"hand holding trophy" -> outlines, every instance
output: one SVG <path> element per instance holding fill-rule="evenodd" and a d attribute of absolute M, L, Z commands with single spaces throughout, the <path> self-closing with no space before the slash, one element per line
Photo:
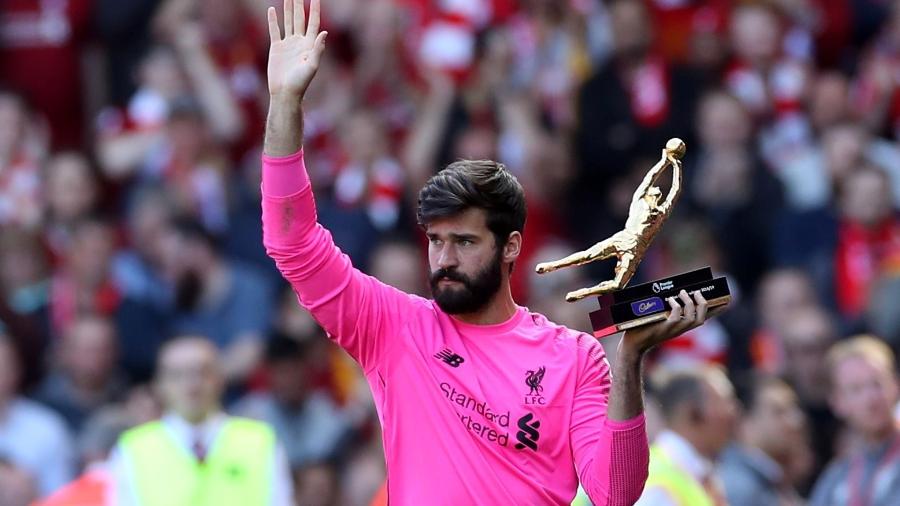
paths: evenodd
<path fill-rule="evenodd" d="M 682 159 L 687 149 L 682 139 L 674 138 L 668 141 L 659 162 L 651 168 L 633 195 L 628 217 L 623 230 L 583 251 L 577 252 L 556 261 L 540 263 L 536 268 L 537 273 L 542 274 L 566 267 L 586 264 L 598 260 L 616 257 L 615 277 L 591 287 L 567 293 L 566 300 L 571 302 L 599 294 L 600 309 L 590 314 L 595 337 L 601 337 L 623 330 L 666 319 L 667 305 L 665 299 L 677 295 L 683 290 L 689 293 L 696 291 L 706 298 L 710 308 L 727 304 L 730 300 L 730 293 L 725 278 L 713 278 L 711 269 L 707 267 L 675 276 L 626 288 L 652 241 L 670 214 L 681 192 L 682 174 Z M 662 191 L 655 183 L 668 166 L 673 170 L 672 184 L 667 196 L 661 201 Z"/>

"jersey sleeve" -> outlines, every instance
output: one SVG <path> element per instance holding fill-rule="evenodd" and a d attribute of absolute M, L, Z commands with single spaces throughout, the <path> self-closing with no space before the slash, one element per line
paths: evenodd
<path fill-rule="evenodd" d="M 608 399 L 611 388 L 611 374 L 609 364 L 599 343 L 590 336 L 585 335 L 580 337 L 579 361 L 581 366 L 572 409 L 570 435 L 576 469 L 581 484 L 595 506 L 634 504 L 640 496 L 648 475 L 649 463 L 649 447 L 644 415 L 623 421 L 614 421 L 607 418 Z"/>
<path fill-rule="evenodd" d="M 414 313 L 418 298 L 391 287 L 354 268 L 348 256 L 335 245 L 330 232 L 317 222 L 315 201 L 301 150 L 294 155 L 279 158 L 263 156 L 262 207 L 263 240 L 266 251 L 295 292 L 301 305 L 307 309 L 333 340 L 348 352 L 367 372 L 374 368 L 388 353 L 399 330 Z"/>

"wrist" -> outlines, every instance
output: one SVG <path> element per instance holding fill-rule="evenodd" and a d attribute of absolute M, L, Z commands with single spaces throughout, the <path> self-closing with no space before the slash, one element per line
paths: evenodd
<path fill-rule="evenodd" d="M 270 111 L 273 109 L 286 112 L 297 112 L 300 110 L 303 97 L 305 92 L 287 91 L 283 91 L 270 91 Z"/>
<path fill-rule="evenodd" d="M 641 365 L 645 351 L 644 351 L 624 340 L 619 344 L 616 356 L 616 361 L 618 368 L 627 367 L 631 368 L 638 367 Z"/>

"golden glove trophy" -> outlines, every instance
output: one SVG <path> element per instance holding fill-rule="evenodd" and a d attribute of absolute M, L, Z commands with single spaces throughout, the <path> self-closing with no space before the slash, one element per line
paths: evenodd
<path fill-rule="evenodd" d="M 590 313 L 594 336 L 599 337 L 665 319 L 669 309 L 666 298 L 677 295 L 682 289 L 689 293 L 699 290 L 707 300 L 709 308 L 726 304 L 732 299 L 725 277 L 714 278 L 709 267 L 626 288 L 652 241 L 671 212 L 681 192 L 682 174 L 682 159 L 687 148 L 681 139 L 674 138 L 667 142 L 659 162 L 651 168 L 633 195 L 626 224 L 623 230 L 583 251 L 577 252 L 556 261 L 540 263 L 536 268 L 537 273 L 542 274 L 566 267 L 586 264 L 594 261 L 615 257 L 617 261 L 614 279 L 601 282 L 595 286 L 567 293 L 566 299 L 570 303 L 596 294 L 601 308 Z M 660 176 L 670 165 L 673 169 L 672 186 L 664 201 L 660 202 L 662 191 L 655 183 Z"/>

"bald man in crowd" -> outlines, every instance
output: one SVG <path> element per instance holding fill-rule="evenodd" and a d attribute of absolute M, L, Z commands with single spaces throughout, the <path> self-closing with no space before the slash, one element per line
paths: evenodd
<path fill-rule="evenodd" d="M 266 424 L 223 414 L 220 402 L 225 385 L 217 347 L 204 337 L 186 336 L 169 341 L 160 351 L 156 376 L 156 386 L 165 410 L 164 418 L 131 429 L 121 436 L 111 459 L 114 504 L 150 506 L 222 506 L 285 505 L 292 504 L 293 491 L 286 456 L 276 442 L 273 430 Z"/>
<path fill-rule="evenodd" d="M 737 405 L 733 387 L 722 368 L 711 366 L 702 366 L 695 369 L 674 371 L 662 377 L 656 397 L 660 403 L 666 428 L 660 432 L 651 448 L 651 460 L 648 480 L 637 506 L 721 506 L 725 504 L 725 493 L 717 473 L 717 460 L 720 453 L 733 438 L 737 415 Z"/>

